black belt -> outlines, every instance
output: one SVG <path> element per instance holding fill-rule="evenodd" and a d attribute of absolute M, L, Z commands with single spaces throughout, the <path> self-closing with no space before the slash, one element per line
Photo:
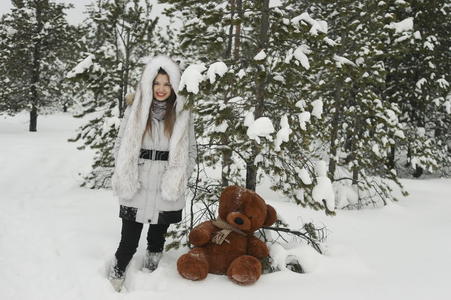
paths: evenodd
<path fill-rule="evenodd" d="M 169 156 L 169 151 L 161 151 L 155 150 L 141 149 L 139 158 L 154 160 L 160 160 L 167 161 Z"/>

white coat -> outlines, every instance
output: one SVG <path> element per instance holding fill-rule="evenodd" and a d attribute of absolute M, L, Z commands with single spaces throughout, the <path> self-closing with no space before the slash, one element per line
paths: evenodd
<path fill-rule="evenodd" d="M 135 222 L 157 224 L 160 213 L 182 210 L 185 206 L 185 195 L 188 179 L 195 167 L 196 145 L 193 119 L 190 111 L 183 108 L 185 100 L 183 96 L 177 94 L 177 90 L 180 79 L 180 71 L 178 67 L 168 56 L 156 56 L 145 67 L 132 104 L 128 106 L 124 114 L 114 148 L 115 168 L 112 180 L 113 191 L 118 198 L 121 209 L 125 207 L 133 212 Z M 164 122 L 152 118 L 152 134 L 146 134 L 142 140 L 141 138 L 145 128 L 151 103 L 153 99 L 152 83 L 160 67 L 168 73 L 171 84 L 177 96 L 176 105 L 176 119 L 172 135 L 169 140 L 164 133 Z M 169 161 L 139 159 L 140 148 L 164 151 L 169 151 Z"/>

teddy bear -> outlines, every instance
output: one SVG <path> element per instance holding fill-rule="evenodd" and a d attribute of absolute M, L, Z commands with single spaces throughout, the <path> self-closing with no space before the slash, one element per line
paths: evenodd
<path fill-rule="evenodd" d="M 225 188 L 220 195 L 217 219 L 204 222 L 193 228 L 189 235 L 189 242 L 195 247 L 177 260 L 177 269 L 181 276 L 194 281 L 206 278 L 208 273 L 217 274 L 226 274 L 230 280 L 240 285 L 248 285 L 257 281 L 261 275 L 262 269 L 261 259 L 269 256 L 269 250 L 265 243 L 253 235 L 255 231 L 265 226 L 270 226 L 276 222 L 277 216 L 275 209 L 269 205 L 254 191 L 234 185 Z"/>

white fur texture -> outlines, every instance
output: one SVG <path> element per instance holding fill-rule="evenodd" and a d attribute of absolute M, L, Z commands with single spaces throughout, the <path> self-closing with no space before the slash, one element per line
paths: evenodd
<path fill-rule="evenodd" d="M 168 201 L 176 201 L 179 197 L 183 196 L 186 188 L 187 178 L 186 169 L 188 164 L 189 138 L 189 129 L 190 111 L 183 109 L 185 102 L 185 98 L 177 93 L 181 73 L 178 65 L 167 56 L 160 55 L 153 58 L 145 67 L 136 90 L 135 98 L 130 108 L 130 113 L 123 132 L 117 156 L 115 168 L 112 180 L 112 184 L 114 192 L 120 199 L 129 200 L 133 197 L 140 187 L 138 179 L 138 161 L 142 140 L 141 140 L 146 124 L 148 118 L 149 110 L 153 97 L 153 81 L 157 74 L 160 67 L 164 69 L 168 74 L 172 86 L 177 98 L 175 107 L 176 111 L 176 119 L 172 135 L 170 139 L 169 148 L 168 168 L 163 175 L 161 188 L 163 198 Z"/>

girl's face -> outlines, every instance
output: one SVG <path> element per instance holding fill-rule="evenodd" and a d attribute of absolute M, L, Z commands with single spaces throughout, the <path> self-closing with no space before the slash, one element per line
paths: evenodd
<path fill-rule="evenodd" d="M 165 101 L 171 94 L 171 86 L 168 75 L 162 74 L 157 74 L 157 75 L 154 80 L 153 85 L 153 96 L 156 100 L 161 101 Z"/>

